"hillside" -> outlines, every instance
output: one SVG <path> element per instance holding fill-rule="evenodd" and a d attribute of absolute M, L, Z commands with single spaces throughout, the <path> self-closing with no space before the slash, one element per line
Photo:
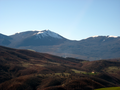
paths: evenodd
<path fill-rule="evenodd" d="M 44 53 L 39 53 L 34 51 L 26 50 L 16 49 L 0 46 L 0 90 L 78 90 L 90 90 L 100 88 L 109 87 L 113 87 L 120 86 L 120 76 L 119 78 L 120 70 L 120 59 L 102 60 L 94 61 L 90 61 L 72 58 L 64 58 L 48 54 Z"/>

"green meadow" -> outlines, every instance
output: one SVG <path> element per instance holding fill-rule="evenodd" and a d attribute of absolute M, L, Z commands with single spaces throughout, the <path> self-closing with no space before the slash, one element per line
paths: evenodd
<path fill-rule="evenodd" d="M 110 88 L 106 88 L 94 89 L 97 90 L 120 90 L 120 87 L 108 87 Z"/>

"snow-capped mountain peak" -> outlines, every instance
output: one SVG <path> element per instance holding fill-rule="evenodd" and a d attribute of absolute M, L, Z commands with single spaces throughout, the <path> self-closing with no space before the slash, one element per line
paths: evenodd
<path fill-rule="evenodd" d="M 58 34 L 53 32 L 49 30 L 44 30 L 42 31 L 38 31 L 35 35 L 40 38 L 46 37 L 50 37 L 48 36 L 55 38 L 62 39 L 63 37 Z"/>

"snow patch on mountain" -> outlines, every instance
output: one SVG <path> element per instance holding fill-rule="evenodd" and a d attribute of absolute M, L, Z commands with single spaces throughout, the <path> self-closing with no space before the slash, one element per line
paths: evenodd
<path fill-rule="evenodd" d="M 110 35 L 109 37 L 108 35 L 108 38 L 113 37 L 114 38 L 118 38 L 118 36 L 114 36 Z"/>
<path fill-rule="evenodd" d="M 105 37 L 111 38 L 109 37 L 117 38 L 119 36 L 115 36 L 109 35 Z M 93 38 L 98 37 L 100 36 L 98 35 L 94 36 L 92 36 Z"/>
<path fill-rule="evenodd" d="M 95 38 L 100 36 L 98 35 L 94 35 L 96 36 L 92 36 L 84 39 L 92 38 Z"/>
<path fill-rule="evenodd" d="M 13 35 L 20 34 L 22 32 L 16 32 L 18 33 L 14 33 Z"/>
<path fill-rule="evenodd" d="M 104 36 L 102 37 L 113 38 L 118 38 L 118 36 L 107 35 L 109 36 Z M 84 39 L 93 38 L 101 37 L 98 35 L 94 35 L 96 36 L 92 36 Z M 104 39 L 104 41 L 105 41 L 105 40 Z"/>
<path fill-rule="evenodd" d="M 100 36 L 96 35 L 91 37 L 94 37 L 92 38 L 98 37 Z"/>
<path fill-rule="evenodd" d="M 45 37 L 50 37 L 48 36 L 52 37 L 60 39 L 61 39 L 63 38 L 59 35 L 49 30 L 44 30 L 42 31 L 38 31 L 36 34 L 36 36 L 40 38 Z"/>

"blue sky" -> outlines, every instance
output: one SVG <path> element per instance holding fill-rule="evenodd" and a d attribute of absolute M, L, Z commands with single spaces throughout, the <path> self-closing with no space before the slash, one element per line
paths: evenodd
<path fill-rule="evenodd" d="M 17 32 L 21 32 L 31 30 L 43 30 L 48 29 L 54 32 L 58 33 L 63 36 L 69 39 L 74 40 L 80 40 L 91 36 L 100 35 L 107 35 L 120 36 L 120 0 L 0 0 L 0 33 L 7 35 L 9 35 L 13 34 Z"/>

